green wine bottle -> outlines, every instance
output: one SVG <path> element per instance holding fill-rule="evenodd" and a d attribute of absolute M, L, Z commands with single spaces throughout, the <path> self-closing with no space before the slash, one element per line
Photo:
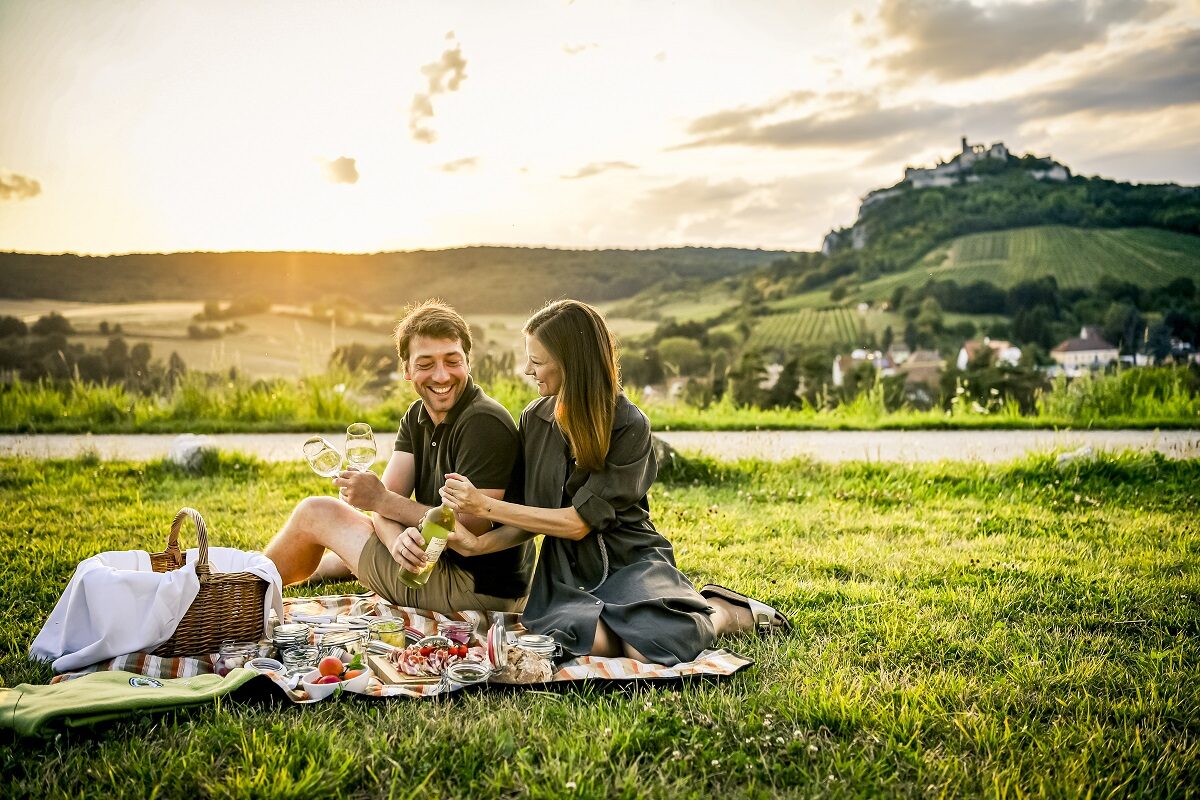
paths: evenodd
<path fill-rule="evenodd" d="M 449 533 L 455 526 L 455 513 L 448 505 L 443 504 L 439 507 L 431 508 L 425 515 L 418 527 L 424 538 L 425 555 L 427 560 L 423 569 L 416 573 L 401 569 L 400 576 L 401 582 L 410 588 L 418 589 L 426 584 L 439 558 L 446 546 Z"/>

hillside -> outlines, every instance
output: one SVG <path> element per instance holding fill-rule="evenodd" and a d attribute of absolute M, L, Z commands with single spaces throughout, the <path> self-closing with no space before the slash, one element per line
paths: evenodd
<path fill-rule="evenodd" d="M 649 250 L 567 250 L 509 247 L 471 247 L 458 249 L 353 255 L 277 252 L 138 254 L 101 257 L 0 253 L 0 299 L 40 298 L 111 303 L 223 300 L 259 297 L 271 302 L 304 305 L 341 296 L 367 308 L 392 309 L 416 299 L 438 295 L 467 312 L 526 312 L 555 297 L 572 296 L 595 303 L 627 298 L 651 286 L 666 288 L 690 280 L 711 281 L 743 273 L 790 254 L 784 252 L 742 249 L 672 248 Z"/>
<path fill-rule="evenodd" d="M 1024 281 L 1053 276 L 1061 288 L 1093 289 L 1103 278 L 1129 283 L 1148 289 L 1166 285 L 1176 278 L 1187 277 L 1200 281 L 1200 237 L 1154 229 L 1087 229 L 1058 226 L 1042 226 L 966 235 L 938 246 L 908 270 L 869 281 L 847 292 L 846 300 L 881 300 L 889 298 L 897 286 L 917 287 L 931 280 L 952 280 L 962 285 L 982 280 L 1006 288 Z"/>

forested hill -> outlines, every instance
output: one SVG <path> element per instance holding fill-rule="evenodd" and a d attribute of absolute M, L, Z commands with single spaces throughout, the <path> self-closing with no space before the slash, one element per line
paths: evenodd
<path fill-rule="evenodd" d="M 853 227 L 835 232 L 826 253 L 802 253 L 782 260 L 749 278 L 770 282 L 778 293 L 790 294 L 840 286 L 850 289 L 892 273 L 905 272 L 936 248 L 957 237 L 974 233 L 1049 225 L 1096 229 L 1151 228 L 1192 235 L 1200 235 L 1200 188 L 1168 184 L 1128 184 L 1105 179 L 1074 176 L 1064 181 L 1037 180 L 1031 166 L 1044 167 L 1048 161 L 1012 157 L 1006 162 L 982 161 L 957 185 L 916 189 L 906 181 L 878 194 L 887 196 L 865 205 Z M 1127 261 L 1130 272 L 1142 268 L 1136 260 Z"/>
<path fill-rule="evenodd" d="M 266 252 L 138 254 L 101 257 L 0 253 L 0 297 L 112 302 L 179 300 L 231 300 L 253 297 L 277 303 L 307 304 L 317 300 L 341 297 L 387 309 L 430 296 L 440 296 L 466 312 L 527 312 L 549 299 L 568 296 L 595 302 L 625 298 L 651 286 L 670 287 L 692 280 L 709 281 L 740 274 L 791 254 L 785 252 L 727 248 L 668 248 L 648 250 L 572 250 L 483 246 L 454 249 L 354 255 L 298 252 Z"/>

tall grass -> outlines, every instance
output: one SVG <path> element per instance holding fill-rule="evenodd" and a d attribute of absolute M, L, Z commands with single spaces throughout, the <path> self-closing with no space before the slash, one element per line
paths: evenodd
<path fill-rule="evenodd" d="M 340 428 L 350 420 L 362 420 L 382 429 L 392 428 L 416 396 L 408 382 L 398 381 L 382 387 L 370 384 L 366 374 L 338 367 L 297 380 L 255 380 L 218 373 L 190 373 L 164 395 L 142 396 L 117 386 L 73 381 L 64 384 L 16 381 L 0 386 L 0 430 L 12 432 L 148 432 L 293 431 Z M 1200 396 L 1190 383 L 1186 369 L 1130 369 L 1113 375 L 1059 380 L 1037 399 L 1035 414 L 1022 415 L 1014 402 L 979 405 L 962 394 L 952 399 L 949 409 L 888 411 L 880 385 L 834 407 L 761 408 L 736 405 L 728 395 L 704 408 L 677 401 L 641 397 L 633 388 L 629 394 L 645 409 L 658 430 L 1077 428 L 1200 428 Z M 498 377 L 483 387 L 516 417 L 537 393 L 518 377 Z"/>

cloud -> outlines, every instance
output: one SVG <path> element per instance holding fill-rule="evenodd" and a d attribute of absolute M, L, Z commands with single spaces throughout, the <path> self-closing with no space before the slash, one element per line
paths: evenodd
<path fill-rule="evenodd" d="M 1072 52 L 1106 40 L 1110 29 L 1122 24 L 1153 19 L 1169 10 L 1169 4 L 1160 0 L 1047 0 L 979 6 L 968 0 L 883 0 L 878 14 L 886 39 L 905 41 L 907 48 L 899 52 L 883 56 L 876 62 L 908 79 L 929 75 L 942 80 L 954 80 L 1018 69 L 1048 54 Z"/>
<path fill-rule="evenodd" d="M 595 162 L 582 167 L 576 174 L 560 176 L 564 179 L 571 180 L 585 178 L 594 176 L 608 171 L 619 170 L 635 170 L 639 168 L 635 165 L 624 161 L 610 161 L 606 162 Z"/>
<path fill-rule="evenodd" d="M 356 159 L 343 156 L 332 160 L 320 159 L 323 175 L 330 183 L 356 184 L 359 178 L 359 173 L 356 167 Z"/>
<path fill-rule="evenodd" d="M 454 47 L 444 51 L 439 59 L 422 67 L 420 72 L 428 78 L 426 91 L 415 94 L 410 109 L 410 131 L 415 141 L 431 143 L 437 140 L 436 132 L 426 123 L 434 117 L 432 98 L 441 94 L 457 91 L 467 76 L 465 71 L 467 64 L 461 53 L 461 46 L 456 43 Z M 454 32 L 449 32 L 446 38 L 452 41 Z"/>
<path fill-rule="evenodd" d="M 466 157 L 439 165 L 437 168 L 441 171 L 451 173 L 473 169 L 478 165 L 479 157 Z"/>
<path fill-rule="evenodd" d="M 1046 118 L 1080 112 L 1090 112 L 1100 114 L 1142 112 L 1182 105 L 1200 103 L 1200 30 L 1191 30 L 1165 36 L 1151 46 L 1138 48 L 1125 58 L 1110 61 L 1035 94 L 1024 103 L 1026 115 L 1033 118 Z"/>
<path fill-rule="evenodd" d="M 761 117 L 776 110 L 775 104 L 746 109 L 718 112 L 695 120 L 687 129 L 690 133 L 703 135 L 674 149 L 680 149 L 724 145 L 744 145 L 780 149 L 815 147 L 840 147 L 888 141 L 914 129 L 923 129 L 943 124 L 954 115 L 953 109 L 943 105 L 917 103 L 906 106 L 882 107 L 874 95 L 863 93 L 833 93 L 822 98 L 825 107 L 788 119 L 758 123 Z"/>
<path fill-rule="evenodd" d="M 735 109 L 721 111 L 698 118 L 689 125 L 688 132 L 697 135 L 743 128 L 761 118 L 805 102 L 816 96 L 812 91 L 797 91 L 758 106 L 741 106 Z"/>
<path fill-rule="evenodd" d="M 7 172 L 0 174 L 0 200 L 21 200 L 33 198 L 41 193 L 41 186 L 39 181 L 22 175 Z"/>
<path fill-rule="evenodd" d="M 838 93 L 825 95 L 780 120 L 774 112 L 790 108 L 788 104 L 775 103 L 716 112 L 696 119 L 686 129 L 695 137 L 671 150 L 727 145 L 777 149 L 857 147 L 867 150 L 892 149 L 907 142 L 977 131 L 994 138 L 1009 135 L 1025 124 L 1086 113 L 1095 117 L 1152 111 L 1200 103 L 1200 30 L 1183 30 L 1143 43 L 1083 69 L 1076 75 L 1018 97 L 962 106 L 923 102 L 884 106 L 873 93 Z"/>
<path fill-rule="evenodd" d="M 562 51 L 566 54 L 572 56 L 580 54 L 590 49 L 594 49 L 599 47 L 599 44 L 595 42 L 571 45 L 565 44 L 562 47 Z"/>

